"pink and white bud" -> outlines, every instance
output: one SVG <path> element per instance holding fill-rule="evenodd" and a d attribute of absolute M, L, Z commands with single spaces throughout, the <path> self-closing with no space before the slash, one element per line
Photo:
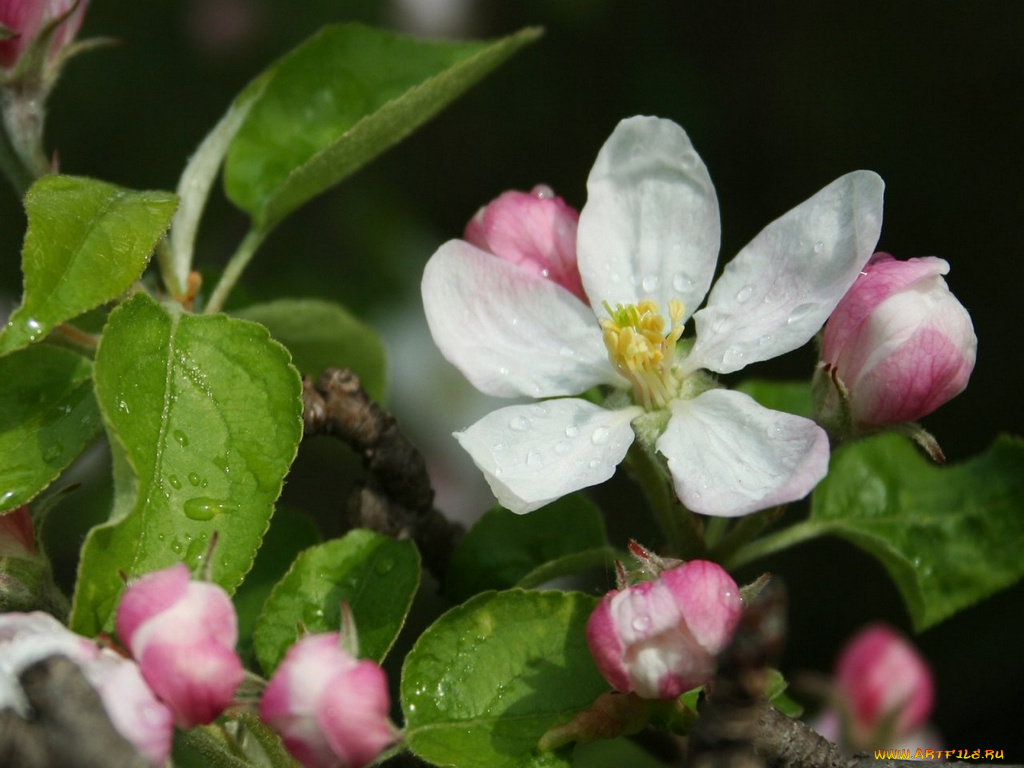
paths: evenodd
<path fill-rule="evenodd" d="M 27 47 L 47 25 L 70 11 L 74 0 L 0 0 L 0 23 L 18 36 L 0 41 L 0 66 L 9 70 L 16 64 Z M 72 42 L 81 26 L 89 0 L 81 0 L 67 18 L 54 33 L 51 41 L 49 54 L 51 58 L 55 57 L 64 46 Z"/>
<path fill-rule="evenodd" d="M 370 763 L 397 738 L 397 731 L 388 719 L 390 704 L 386 675 L 380 667 L 368 660 L 358 660 L 341 648 L 339 632 L 305 636 L 291 647 L 274 673 L 262 696 L 260 717 L 281 736 L 289 752 L 306 768 L 359 768 Z"/>
<path fill-rule="evenodd" d="M 942 276 L 950 270 L 947 262 L 933 256 L 900 261 L 885 253 L 876 253 L 827 321 L 822 342 L 822 358 L 826 368 L 831 368 L 847 391 L 853 424 L 860 429 L 912 422 L 928 414 L 965 389 L 975 363 L 977 341 L 969 314 L 952 294 Z"/>
<path fill-rule="evenodd" d="M 12 707 L 23 716 L 30 716 L 18 680 L 19 675 L 32 664 L 54 655 L 63 655 L 75 662 L 98 694 L 113 727 L 153 765 L 164 764 L 170 753 L 173 729 L 173 715 L 154 695 L 143 679 L 136 663 L 108 649 L 101 649 L 93 642 L 70 631 L 48 613 L 8 613 L 0 615 L 0 708 Z"/>
<path fill-rule="evenodd" d="M 586 303 L 586 298 L 577 265 L 576 248 L 576 236 L 579 214 L 547 186 L 539 185 L 529 193 L 509 190 L 478 211 L 466 228 L 463 238 L 471 244 L 533 273 L 543 276 L 564 287 Z"/>
<path fill-rule="evenodd" d="M 173 711 L 175 724 L 185 728 L 212 722 L 231 702 L 244 674 L 244 668 L 235 651 L 237 640 L 237 619 L 234 607 L 226 592 L 215 584 L 191 581 L 188 568 L 182 563 L 169 568 L 144 575 L 125 589 L 117 614 L 116 633 L 138 662 L 144 678 L 155 693 Z"/>
<path fill-rule="evenodd" d="M 934 706 L 934 683 L 930 668 L 913 647 L 899 633 L 884 625 L 873 625 L 858 633 L 841 652 L 836 669 L 834 682 L 837 707 L 846 718 L 847 731 L 853 747 L 870 748 L 886 746 L 872 742 L 888 734 L 888 743 L 896 742 L 916 731 L 925 724 Z"/>
<path fill-rule="evenodd" d="M 587 627 L 587 642 L 598 668 L 613 687 L 624 693 L 634 692 L 644 698 L 673 698 L 708 681 L 714 672 L 716 656 L 730 641 L 743 611 L 739 588 L 726 571 L 710 561 L 695 560 L 663 572 L 654 580 L 607 593 L 589 619 Z"/>

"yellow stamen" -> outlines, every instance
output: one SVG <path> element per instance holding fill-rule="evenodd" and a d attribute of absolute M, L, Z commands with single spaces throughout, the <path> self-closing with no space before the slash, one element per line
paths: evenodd
<path fill-rule="evenodd" d="M 669 300 L 670 329 L 666 333 L 665 322 L 654 300 L 646 299 L 635 305 L 619 305 L 613 310 L 608 303 L 603 304 L 610 318 L 600 320 L 610 361 L 621 374 L 632 383 L 637 400 L 647 409 L 664 408 L 678 393 L 680 381 L 673 370 L 676 343 L 681 337 L 683 329 L 684 303 L 678 300 Z"/>

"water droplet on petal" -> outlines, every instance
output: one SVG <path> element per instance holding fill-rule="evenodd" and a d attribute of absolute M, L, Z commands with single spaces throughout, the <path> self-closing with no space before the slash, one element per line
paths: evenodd
<path fill-rule="evenodd" d="M 565 357 L 570 358 L 575 356 L 575 352 L 572 348 L 567 346 L 562 346 L 559 352 L 561 356 Z"/>
<path fill-rule="evenodd" d="M 674 291 L 681 293 L 690 289 L 693 285 L 693 281 L 684 272 L 678 272 L 672 279 L 672 287 Z"/>
<path fill-rule="evenodd" d="M 744 302 L 752 296 L 753 292 L 753 286 L 745 286 L 739 291 L 737 293 L 735 297 L 736 301 L 740 302 Z"/>
<path fill-rule="evenodd" d="M 562 440 L 555 444 L 554 450 L 556 454 L 565 456 L 564 455 L 568 454 L 571 450 L 571 442 L 564 440 Z"/>
<path fill-rule="evenodd" d="M 645 614 L 640 614 L 632 620 L 631 625 L 634 631 L 639 632 L 644 632 L 651 626 L 651 617 Z"/>
<path fill-rule="evenodd" d="M 597 469 L 601 464 L 600 460 L 596 458 L 590 460 L 587 466 L 591 469 Z"/>
<path fill-rule="evenodd" d="M 171 486 L 175 489 L 181 489 L 182 483 L 179 477 L 173 474 L 168 476 L 168 481 Z"/>
<path fill-rule="evenodd" d="M 508 425 L 510 429 L 517 431 L 525 431 L 529 425 L 527 419 L 521 416 L 515 416 L 509 420 Z"/>
<path fill-rule="evenodd" d="M 591 436 L 592 443 L 596 445 L 601 445 L 606 443 L 610 436 L 610 429 L 604 426 L 600 426 L 594 430 Z"/>
<path fill-rule="evenodd" d="M 539 451 L 531 449 L 528 453 L 526 461 L 526 465 L 533 468 L 540 467 L 542 464 L 541 455 Z"/>
<path fill-rule="evenodd" d="M 498 369 L 498 371 L 499 375 L 503 376 L 507 376 L 510 372 L 508 368 L 503 366 Z"/>
<path fill-rule="evenodd" d="M 570 438 L 576 437 L 579 433 L 579 429 L 574 425 L 569 424 L 565 429 L 565 435 Z"/>
<path fill-rule="evenodd" d="M 188 480 L 191 485 L 195 487 L 199 487 L 201 480 L 197 473 L 191 471 L 188 476 Z"/>
<path fill-rule="evenodd" d="M 189 438 L 183 431 L 179 430 L 175 430 L 173 433 L 173 437 L 178 444 L 183 447 L 187 447 L 189 443 Z"/>
<path fill-rule="evenodd" d="M 814 253 L 818 254 L 822 253 L 824 249 L 824 245 L 822 241 L 817 241 L 814 246 Z"/>
<path fill-rule="evenodd" d="M 549 199 L 555 196 L 553 189 L 549 186 L 545 184 L 538 184 L 530 192 L 539 199 Z"/>
<path fill-rule="evenodd" d="M 814 303 L 805 303 L 794 308 L 787 319 L 787 324 L 794 324 L 802 321 L 817 308 Z"/>
<path fill-rule="evenodd" d="M 641 286 L 644 292 L 651 293 L 657 290 L 660 283 L 660 277 L 657 275 L 647 275 L 642 279 Z"/>
<path fill-rule="evenodd" d="M 746 356 L 746 354 L 744 350 L 733 347 L 726 350 L 722 356 L 722 362 L 724 366 L 731 367 L 735 365 L 742 364 Z"/>

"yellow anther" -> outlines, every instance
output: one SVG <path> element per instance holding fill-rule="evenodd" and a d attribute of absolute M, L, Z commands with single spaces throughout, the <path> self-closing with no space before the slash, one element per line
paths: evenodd
<path fill-rule="evenodd" d="M 673 371 L 675 347 L 682 334 L 684 310 L 683 301 L 669 300 L 669 318 L 671 325 L 666 333 L 665 320 L 654 301 L 646 298 L 635 305 L 619 305 L 613 310 L 606 301 L 604 305 L 609 317 L 600 321 L 610 361 L 623 376 L 632 383 L 637 399 L 646 409 L 663 408 L 678 394 L 679 380 Z"/>

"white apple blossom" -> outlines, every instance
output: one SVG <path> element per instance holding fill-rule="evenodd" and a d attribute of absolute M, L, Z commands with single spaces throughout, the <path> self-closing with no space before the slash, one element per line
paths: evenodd
<path fill-rule="evenodd" d="M 635 438 L 632 421 L 646 412 L 659 413 L 667 424 L 654 445 L 667 461 L 678 497 L 693 511 L 716 516 L 738 516 L 803 497 L 826 474 L 828 456 L 827 435 L 810 420 L 764 408 L 743 394 L 713 387 L 703 369 L 723 375 L 797 349 L 818 331 L 870 257 L 880 233 L 883 183 L 874 172 L 857 171 L 841 177 L 766 227 L 726 266 L 702 309 L 694 314 L 711 285 L 720 239 L 718 203 L 707 169 L 678 124 L 651 116 L 622 120 L 600 151 L 588 180 L 588 200 L 580 215 L 577 236 L 578 268 L 589 306 L 564 286 L 458 239 L 443 244 L 426 265 L 421 288 L 428 322 L 438 348 L 478 389 L 492 396 L 558 398 L 531 405 L 515 405 L 494 411 L 455 436 L 485 475 L 500 504 L 522 514 L 569 493 L 608 480 Z M 609 397 L 603 407 L 574 395 L 606 384 L 631 394 Z M 677 341 L 692 314 L 697 336 L 688 352 Z"/>

